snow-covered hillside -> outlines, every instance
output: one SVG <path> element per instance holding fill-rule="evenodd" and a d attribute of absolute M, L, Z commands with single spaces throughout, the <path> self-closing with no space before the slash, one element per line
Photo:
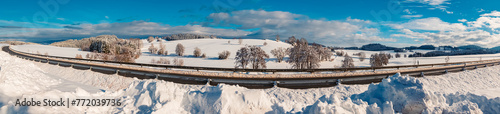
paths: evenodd
<path fill-rule="evenodd" d="M 0 52 L 0 113 L 62 113 L 166 113 L 275 113 L 299 112 L 308 113 L 381 113 L 388 114 L 396 112 L 403 113 L 421 112 L 426 113 L 500 113 L 500 83 L 500 66 L 490 67 L 439 76 L 433 76 L 418 78 L 396 75 L 384 80 L 380 83 L 367 85 L 341 85 L 333 87 L 308 89 L 287 89 L 283 88 L 253 89 L 223 84 L 218 86 L 194 85 L 177 84 L 160 80 L 141 80 L 113 75 L 107 75 L 89 71 L 56 66 L 43 63 L 37 63 L 13 57 L 4 52 Z M 33 98 L 37 99 L 50 98 L 118 98 L 123 99 L 124 105 L 117 107 L 26 107 L 12 106 L 17 98 Z"/>
<path fill-rule="evenodd" d="M 267 68 L 291 68 L 291 65 L 285 62 L 277 63 L 275 57 L 269 52 L 272 50 L 279 47 L 287 48 L 292 45 L 282 42 L 278 42 L 270 40 L 254 39 L 244 39 L 241 45 L 238 43 L 238 39 L 200 39 L 182 40 L 170 41 L 160 40 L 165 44 L 169 54 L 165 56 L 150 54 L 148 51 L 149 46 L 153 44 L 157 47 L 159 47 L 159 42 L 154 41 L 153 43 L 150 43 L 143 39 L 144 46 L 142 49 L 142 56 L 137 59 L 136 62 L 143 63 L 150 63 L 152 59 L 167 58 L 171 61 L 175 58 L 180 58 L 184 60 L 184 66 L 196 66 L 217 67 L 234 68 L 235 64 L 234 58 L 238 49 L 247 45 L 256 45 L 262 47 L 271 58 L 267 61 Z M 13 46 L 13 49 L 26 52 L 43 54 L 47 52 L 50 55 L 70 57 L 75 57 L 76 54 L 80 54 L 85 56 L 88 52 L 80 51 L 76 48 L 67 48 L 42 45 L 20 45 L 18 46 Z M 446 57 L 443 56 L 439 57 L 399 58 L 391 58 L 388 65 L 414 65 L 417 61 L 421 64 L 444 63 Z M 346 52 L 353 57 L 355 66 L 362 67 L 369 67 L 369 58 L 371 54 L 380 53 L 379 51 L 346 50 L 337 50 Z M 500 57 L 500 54 L 484 54 L 482 55 L 474 55 L 450 56 L 450 62 L 475 61 L 480 60 L 495 59 Z M 345 58 L 335 56 L 335 61 L 324 61 L 320 63 L 322 68 L 332 68 L 341 66 L 341 61 Z M 185 46 L 185 56 L 182 57 L 175 55 L 175 46 L 179 43 Z M 206 53 L 207 58 L 196 58 L 192 56 L 195 47 L 201 48 L 202 53 Z M 225 50 L 231 51 L 229 58 L 230 59 L 222 60 L 217 59 L 219 53 Z M 367 57 L 364 61 L 360 61 L 358 56 L 352 56 L 353 53 L 365 52 Z M 432 50 L 414 50 L 420 52 L 424 53 Z M 383 51 L 386 53 L 396 54 L 392 51 Z M 405 54 L 410 54 L 413 52 L 408 52 L 402 53 L 402 57 Z M 266 42 L 267 46 L 263 46 L 264 42 Z"/>

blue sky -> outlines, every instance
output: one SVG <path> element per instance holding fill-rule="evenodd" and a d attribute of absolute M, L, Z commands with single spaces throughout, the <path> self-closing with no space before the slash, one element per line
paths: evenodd
<path fill-rule="evenodd" d="M 106 34 L 113 34 L 123 38 L 135 37 L 158 36 L 180 33 L 192 33 L 210 35 L 215 35 L 227 38 L 237 37 L 262 39 L 263 38 L 273 39 L 277 33 L 283 38 L 294 36 L 307 39 L 311 42 L 316 42 L 331 46 L 359 46 L 369 43 L 380 43 L 398 47 L 427 44 L 436 45 L 479 45 L 485 47 L 491 47 L 500 46 L 500 8 L 496 5 L 500 4 L 499 0 L 479 0 L 475 1 L 463 0 L 325 0 L 309 1 L 277 0 L 150 0 L 88 0 L 84 1 L 68 0 L 17 0 L 17 1 L 0 1 L 0 40 L 14 39 L 19 40 L 38 41 L 76 39 Z"/>

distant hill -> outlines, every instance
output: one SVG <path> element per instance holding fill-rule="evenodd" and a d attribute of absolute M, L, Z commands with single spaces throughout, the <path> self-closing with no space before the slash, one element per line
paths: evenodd
<path fill-rule="evenodd" d="M 364 45 L 360 48 L 361 50 L 376 51 L 392 50 L 397 49 L 394 47 L 389 47 L 381 44 L 375 43 L 374 44 L 370 44 Z"/>
<path fill-rule="evenodd" d="M 430 50 L 435 50 L 436 47 L 432 45 L 423 45 L 419 47 L 416 49 Z"/>
<path fill-rule="evenodd" d="M 363 45 L 363 46 L 359 48 L 357 47 L 345 47 L 341 49 L 358 50 L 358 49 L 361 50 L 376 51 L 393 50 L 398 49 L 398 50 L 402 49 L 409 50 L 413 50 L 417 49 L 424 50 L 435 50 L 438 48 L 441 50 L 476 50 L 487 49 L 489 48 L 484 48 L 480 46 L 474 45 L 468 45 L 456 47 L 450 46 L 439 46 L 437 47 L 433 45 L 428 45 L 414 46 L 399 48 L 391 47 L 376 43 L 372 43 L 372 44 Z M 496 47 L 490 48 L 492 50 L 496 50 L 500 51 L 500 46 Z"/>
<path fill-rule="evenodd" d="M 193 39 L 217 39 L 217 36 L 211 35 L 210 36 L 204 35 L 192 34 L 186 33 L 182 33 L 184 34 L 175 34 L 163 37 L 163 39 L 170 41 L 177 40 Z"/>
<path fill-rule="evenodd" d="M 500 50 L 500 46 L 495 47 L 489 49 L 496 50 Z"/>
<path fill-rule="evenodd" d="M 457 47 L 458 49 L 465 50 L 473 50 L 486 49 L 479 46 L 473 45 L 467 45 L 465 46 L 461 46 Z"/>

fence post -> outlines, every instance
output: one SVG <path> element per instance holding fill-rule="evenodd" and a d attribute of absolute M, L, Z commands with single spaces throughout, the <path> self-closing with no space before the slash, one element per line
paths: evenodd
<path fill-rule="evenodd" d="M 278 87 L 279 81 L 273 81 L 273 85 L 274 87 Z"/>
<path fill-rule="evenodd" d="M 466 69 L 466 63 L 464 63 L 464 65 L 462 69 L 462 71 L 465 71 Z"/>
<path fill-rule="evenodd" d="M 208 78 L 207 81 L 207 85 L 211 85 L 210 84 L 212 80 L 213 79 Z"/>

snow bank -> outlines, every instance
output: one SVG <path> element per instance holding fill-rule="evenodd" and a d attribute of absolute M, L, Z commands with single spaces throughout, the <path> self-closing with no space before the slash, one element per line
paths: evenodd
<path fill-rule="evenodd" d="M 10 97 L 17 96 L 27 93 L 34 93 L 47 90 L 49 86 L 55 85 L 61 82 L 58 81 L 45 76 L 44 72 L 33 64 L 21 59 L 15 58 L 11 56 L 4 52 L 0 52 L 0 68 L 1 66 L 0 75 L 0 88 L 0 92 Z"/>
<path fill-rule="evenodd" d="M 368 90 L 360 94 L 356 94 L 342 99 L 335 96 L 335 94 L 328 97 L 325 96 L 314 104 L 308 107 L 303 111 L 307 112 L 318 113 L 331 113 L 328 111 L 336 111 L 356 113 L 415 113 L 493 113 L 500 112 L 500 97 L 489 99 L 485 97 L 472 94 L 462 94 L 458 93 L 454 94 L 445 94 L 437 92 L 433 92 L 426 90 L 422 82 L 418 79 L 412 77 L 402 76 L 396 75 L 383 80 L 380 84 L 371 84 L 368 88 Z"/>
<path fill-rule="evenodd" d="M 309 89 L 291 89 L 281 88 L 259 89 L 249 89 L 242 87 L 222 84 L 217 86 L 197 85 L 187 85 L 151 79 L 143 80 L 122 77 L 117 75 L 109 75 L 97 73 L 86 70 L 79 70 L 40 63 L 35 63 L 10 56 L 4 52 L 0 52 L 0 93 L 0 113 L 79 113 L 83 112 L 92 113 L 215 113 L 385 113 L 495 113 L 500 112 L 500 99 L 499 95 L 487 97 L 474 93 L 476 89 L 486 89 L 499 88 L 498 83 L 500 71 L 500 67 L 490 67 L 458 73 L 452 73 L 437 77 L 414 78 L 397 74 L 384 80 L 380 83 L 367 85 L 340 85 L 333 87 Z M 13 106 L 13 101 L 18 98 L 33 98 L 37 99 L 48 98 L 117 98 L 122 99 L 124 105 L 117 107 L 20 107 Z M 58 85 L 69 82 L 84 84 L 78 86 L 72 91 L 61 91 Z M 103 91 L 91 91 L 88 87 L 97 87 Z"/>

